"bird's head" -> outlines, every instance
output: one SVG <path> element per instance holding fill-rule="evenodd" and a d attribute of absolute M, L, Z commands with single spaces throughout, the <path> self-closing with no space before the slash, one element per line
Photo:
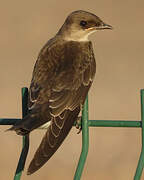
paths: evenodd
<path fill-rule="evenodd" d="M 103 22 L 99 17 L 94 14 L 85 11 L 79 10 L 77 11 L 75 11 L 70 14 L 65 21 L 65 22 L 61 28 L 59 32 L 59 34 L 63 35 L 66 40 L 81 41 L 88 41 L 88 36 L 92 33 L 99 30 L 108 29 L 112 29 L 112 26 L 109 25 Z"/>

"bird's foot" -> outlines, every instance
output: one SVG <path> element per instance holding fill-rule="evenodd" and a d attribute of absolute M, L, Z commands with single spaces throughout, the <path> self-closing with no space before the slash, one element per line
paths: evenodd
<path fill-rule="evenodd" d="M 80 117 L 82 116 L 78 117 L 76 121 L 76 126 L 75 124 L 76 128 L 77 129 L 78 129 L 77 135 L 78 134 L 80 133 L 82 129 L 82 125 L 81 120 L 82 122 L 82 117 Z"/>

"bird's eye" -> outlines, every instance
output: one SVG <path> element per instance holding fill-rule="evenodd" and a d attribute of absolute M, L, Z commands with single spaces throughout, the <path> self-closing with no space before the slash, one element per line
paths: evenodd
<path fill-rule="evenodd" d="M 80 22 L 81 27 L 82 25 L 84 28 L 87 24 L 87 22 L 83 20 Z"/>
<path fill-rule="evenodd" d="M 97 27 L 101 25 L 100 21 L 99 23 L 98 21 L 96 24 Z"/>

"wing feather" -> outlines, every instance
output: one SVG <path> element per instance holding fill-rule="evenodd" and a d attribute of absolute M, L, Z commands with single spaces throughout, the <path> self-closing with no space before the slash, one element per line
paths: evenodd
<path fill-rule="evenodd" d="M 34 99 L 37 101 L 29 103 L 31 104 L 34 103 L 43 105 L 43 103 L 47 103 L 49 111 L 44 111 L 44 114 L 47 113 L 51 120 L 51 123 L 43 139 L 32 160 L 28 169 L 28 175 L 33 173 L 46 163 L 59 147 L 69 132 L 72 127 L 75 120 L 76 120 L 79 113 L 84 103 L 85 99 L 94 77 L 95 71 L 95 67 L 94 58 L 92 50 L 92 46 L 90 42 L 85 42 L 80 44 L 72 41 L 68 43 L 56 45 L 50 44 L 50 48 L 45 47 L 41 52 L 41 57 L 40 55 L 38 61 L 36 64 L 33 75 L 32 84 L 37 84 L 37 86 L 32 85 L 30 90 L 32 91 L 31 94 L 36 94 L 30 99 Z M 36 91 L 38 88 L 38 92 Z"/>

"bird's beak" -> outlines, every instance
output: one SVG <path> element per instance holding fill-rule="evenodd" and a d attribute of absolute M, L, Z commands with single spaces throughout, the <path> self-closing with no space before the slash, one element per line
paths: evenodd
<path fill-rule="evenodd" d="M 109 29 L 112 30 L 114 28 L 112 26 L 104 23 L 103 22 L 100 26 L 96 27 L 96 31 L 97 30 Z"/>

